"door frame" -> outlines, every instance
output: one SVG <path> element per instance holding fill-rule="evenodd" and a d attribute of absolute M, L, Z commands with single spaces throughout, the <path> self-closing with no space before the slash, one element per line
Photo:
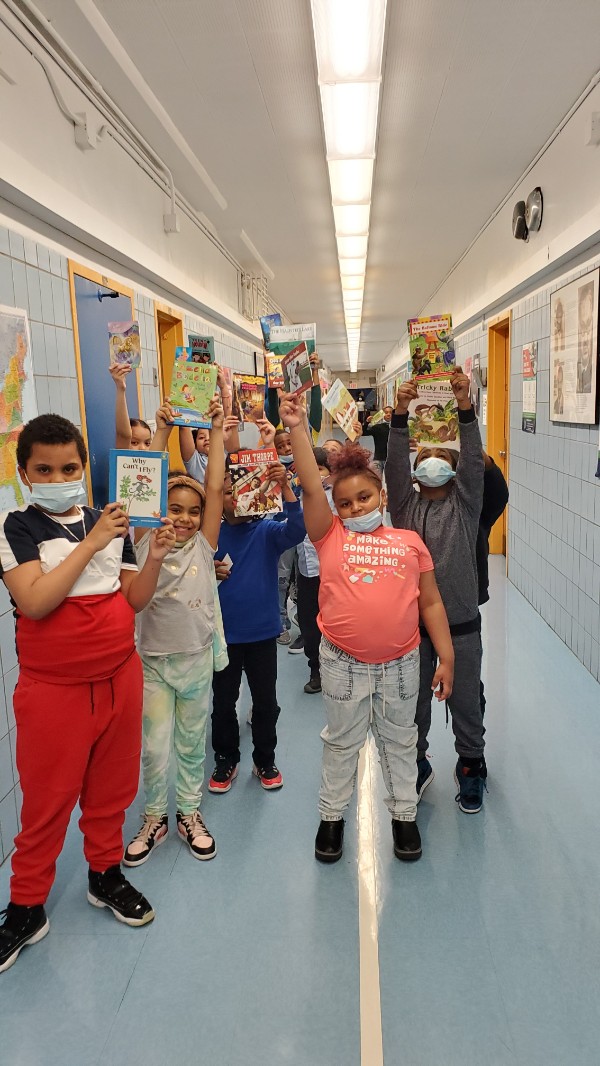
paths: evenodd
<path fill-rule="evenodd" d="M 68 277 L 72 318 L 75 358 L 82 433 L 89 454 L 89 445 L 87 425 L 80 342 L 75 289 L 75 274 L 83 278 L 106 288 L 112 288 L 121 295 L 130 299 L 132 320 L 135 316 L 134 295 L 133 289 L 117 281 L 73 260 L 68 259 Z M 135 369 L 138 400 L 139 418 L 144 418 L 139 370 Z M 88 461 L 85 470 L 85 474 L 89 500 L 93 501 L 90 466 Z M 107 360 L 109 355 L 107 341 Z"/>
<path fill-rule="evenodd" d="M 174 327 L 174 347 L 185 345 L 184 332 L 183 311 L 158 301 L 154 301 L 154 313 L 157 353 L 160 370 L 161 402 L 168 396 L 171 384 L 172 368 L 174 361 L 174 350 L 172 360 L 164 357 L 161 329 L 161 324 Z M 179 446 L 179 435 L 171 432 L 168 444 L 170 467 L 174 469 L 181 469 L 184 465 Z"/>
<path fill-rule="evenodd" d="M 488 323 L 488 360 L 487 451 L 500 468 L 508 484 L 509 478 L 510 452 L 510 390 L 512 311 L 508 310 L 497 316 Z M 508 510 L 506 509 L 494 526 L 490 534 L 490 554 L 505 554 L 508 564 Z"/>

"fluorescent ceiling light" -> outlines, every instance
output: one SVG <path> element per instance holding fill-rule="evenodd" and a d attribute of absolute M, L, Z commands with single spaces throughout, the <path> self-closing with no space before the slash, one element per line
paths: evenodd
<path fill-rule="evenodd" d="M 342 276 L 341 279 L 342 291 L 354 290 L 364 290 L 364 285 L 365 279 L 364 275 L 357 275 L 353 276 Z"/>
<path fill-rule="evenodd" d="M 374 157 L 375 153 L 380 82 L 321 85 L 321 97 L 327 155 L 328 159 Z"/>
<path fill-rule="evenodd" d="M 382 60 L 386 0 L 312 0 L 312 12 L 319 78 L 320 82 L 332 82 L 346 80 L 356 81 L 365 79 L 374 80 L 380 76 Z"/>
<path fill-rule="evenodd" d="M 334 205 L 361 203 L 369 203 L 371 198 L 374 159 L 335 159 L 328 162 L 332 199 Z"/>
<path fill-rule="evenodd" d="M 368 242 L 368 235 L 360 236 L 342 236 L 337 238 L 338 258 L 356 257 L 362 257 L 366 259 Z"/>
<path fill-rule="evenodd" d="M 358 236 L 368 234 L 370 209 L 369 205 L 346 205 L 333 207 L 336 231 L 336 236 Z"/>
<path fill-rule="evenodd" d="M 342 276 L 364 275 L 366 270 L 366 258 L 362 258 L 348 259 L 344 258 L 339 260 L 340 272 Z"/>
<path fill-rule="evenodd" d="M 363 302 L 362 298 L 358 300 L 343 301 L 344 311 L 345 313 L 352 312 L 359 312 L 362 308 Z"/>

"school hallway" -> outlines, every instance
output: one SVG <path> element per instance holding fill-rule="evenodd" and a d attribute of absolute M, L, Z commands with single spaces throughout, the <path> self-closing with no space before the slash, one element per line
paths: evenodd
<path fill-rule="evenodd" d="M 492 559 L 492 600 L 483 608 L 489 785 L 481 815 L 464 816 L 454 801 L 453 746 L 442 708 L 437 710 L 431 748 L 435 778 L 418 807 L 424 854 L 418 864 L 401 864 L 394 857 L 378 762 L 371 743 L 361 766 L 359 835 L 355 804 L 347 817 L 344 857 L 336 866 L 323 866 L 313 859 L 323 713 L 321 698 L 302 694 L 307 672 L 304 657 L 279 649 L 281 714 L 277 760 L 286 781 L 281 793 L 265 794 L 250 774 L 250 730 L 246 725 L 247 695 L 241 701 L 243 750 L 240 774 L 229 795 L 205 795 L 203 811 L 219 847 L 214 862 L 197 863 L 174 834 L 131 878 L 157 909 L 155 922 L 143 929 L 130 929 L 86 903 L 86 879 L 79 832 L 74 818 L 49 902 L 50 934 L 41 944 L 24 950 L 13 968 L 2 976 L 0 992 L 0 1060 L 4 1066 L 179 1066 L 213 1062 L 228 1066 L 266 1061 L 293 1066 L 460 1066 L 468 1061 L 493 1066 L 596 1066 L 600 1041 L 600 1002 L 597 817 L 600 802 L 600 687 L 503 575 L 504 559 Z M 126 838 L 137 828 L 140 798 L 127 816 Z M 0 896 L 8 898 L 9 861 L 0 868 Z"/>

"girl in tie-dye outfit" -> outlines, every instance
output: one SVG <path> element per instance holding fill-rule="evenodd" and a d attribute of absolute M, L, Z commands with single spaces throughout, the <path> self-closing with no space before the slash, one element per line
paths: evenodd
<path fill-rule="evenodd" d="M 139 617 L 138 646 L 144 673 L 143 754 L 142 758 L 145 795 L 145 811 L 142 826 L 125 851 L 124 862 L 127 866 L 142 865 L 168 834 L 168 792 L 171 743 L 174 750 L 176 772 L 177 830 L 197 860 L 213 859 L 217 847 L 199 812 L 204 771 L 206 734 L 213 670 L 223 669 L 228 663 L 215 577 L 214 558 L 222 516 L 224 468 L 223 409 L 215 397 L 211 406 L 212 428 L 204 489 L 195 479 L 183 474 L 168 477 L 168 517 L 173 521 L 177 546 L 165 557 L 153 599 Z M 165 450 L 173 414 L 168 402 L 157 412 L 157 429 L 152 449 Z M 148 552 L 149 535 L 146 531 L 135 546 L 139 564 Z"/>

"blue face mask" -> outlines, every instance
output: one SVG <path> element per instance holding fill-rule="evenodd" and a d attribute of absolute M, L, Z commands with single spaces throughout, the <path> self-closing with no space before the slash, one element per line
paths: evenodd
<path fill-rule="evenodd" d="M 359 533 L 372 533 L 383 524 L 383 517 L 381 512 L 378 508 L 366 514 L 353 518 L 345 518 L 342 520 L 345 528 L 351 531 Z"/>
<path fill-rule="evenodd" d="M 58 483 L 35 483 L 30 486 L 31 496 L 31 503 L 36 505 L 51 513 L 64 514 L 73 507 L 85 504 L 87 500 L 87 493 L 83 476 L 80 480 Z"/>
<path fill-rule="evenodd" d="M 434 456 L 425 459 L 416 466 L 413 472 L 413 476 L 422 484 L 428 487 L 440 487 L 444 485 L 452 478 L 456 476 L 456 472 L 448 461 Z"/>
<path fill-rule="evenodd" d="M 294 462 L 294 458 L 293 453 L 289 455 L 281 455 L 278 457 L 280 462 L 285 466 L 291 466 Z"/>

